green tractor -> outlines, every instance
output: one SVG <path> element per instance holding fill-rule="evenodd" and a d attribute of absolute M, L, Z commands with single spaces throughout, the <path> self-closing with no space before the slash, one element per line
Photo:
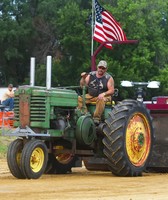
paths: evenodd
<path fill-rule="evenodd" d="M 15 93 L 15 106 L 14 110 L 15 116 L 14 129 L 7 135 L 18 137 L 9 146 L 7 154 L 7 161 L 10 171 L 14 177 L 21 179 L 35 179 L 39 178 L 44 174 L 63 174 L 71 172 L 73 167 L 81 167 L 84 161 L 86 168 L 90 170 L 98 169 L 103 170 L 110 170 L 114 175 L 121 176 L 140 176 L 147 166 L 151 156 L 154 138 L 153 128 L 150 113 L 142 102 L 130 99 L 121 101 L 116 104 L 113 102 L 108 102 L 103 113 L 101 123 L 97 125 L 93 120 L 92 115 L 95 108 L 95 103 L 85 105 L 85 100 L 81 110 L 77 109 L 78 101 L 78 95 L 76 91 L 79 87 L 64 87 L 52 88 L 50 79 L 51 67 L 51 58 L 49 58 L 47 73 L 47 78 L 46 87 L 33 86 L 33 84 L 20 86 Z M 99 161 L 90 166 L 89 160 L 92 159 Z M 85 86 L 81 95 L 85 96 Z M 86 105 L 88 112 L 85 112 Z"/>

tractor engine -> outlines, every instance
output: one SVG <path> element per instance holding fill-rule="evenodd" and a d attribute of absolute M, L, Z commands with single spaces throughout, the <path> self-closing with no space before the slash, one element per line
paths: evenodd
<path fill-rule="evenodd" d="M 68 122 L 75 120 L 74 113 L 77 106 L 77 95 L 74 90 L 60 89 L 56 89 L 52 88 L 48 90 L 42 87 L 21 86 L 15 94 L 15 121 L 14 126 L 24 128 L 28 126 L 32 128 L 40 128 L 42 132 L 47 129 L 49 134 L 53 135 L 53 130 L 64 130 L 68 126 Z"/>
<path fill-rule="evenodd" d="M 63 130 L 68 126 L 68 122 L 73 120 L 74 116 L 74 110 L 70 110 L 70 107 L 68 110 L 68 108 L 66 109 L 58 107 L 55 107 L 54 110 L 55 119 L 50 120 L 50 128 L 53 129 L 59 130 Z"/>

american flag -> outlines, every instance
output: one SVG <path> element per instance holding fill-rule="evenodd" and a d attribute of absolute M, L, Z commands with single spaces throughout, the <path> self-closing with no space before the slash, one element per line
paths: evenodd
<path fill-rule="evenodd" d="M 112 41 L 114 40 L 119 41 L 123 41 L 127 40 L 126 36 L 119 24 L 109 12 L 102 7 L 100 5 L 97 0 L 95 0 L 95 25 L 93 39 L 101 43 L 108 41 Z M 112 49 L 112 45 L 110 44 L 106 44 L 105 46 Z"/>

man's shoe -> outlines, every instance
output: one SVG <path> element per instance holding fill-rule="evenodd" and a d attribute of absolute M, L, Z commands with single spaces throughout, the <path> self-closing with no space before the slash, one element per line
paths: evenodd
<path fill-rule="evenodd" d="M 93 118 L 93 120 L 96 125 L 100 124 L 100 119 L 96 118 Z"/>

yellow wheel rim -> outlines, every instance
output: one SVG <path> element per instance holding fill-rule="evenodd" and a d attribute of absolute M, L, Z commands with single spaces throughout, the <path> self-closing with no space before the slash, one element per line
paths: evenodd
<path fill-rule="evenodd" d="M 150 127 L 148 121 L 145 116 L 141 113 L 135 113 L 128 123 L 126 134 L 126 149 L 130 162 L 134 165 L 138 167 L 138 166 L 142 166 L 146 160 L 149 154 L 150 150 L 151 142 L 151 138 Z"/>
<path fill-rule="evenodd" d="M 35 173 L 40 171 L 43 165 L 44 161 L 44 153 L 42 149 L 38 147 L 37 149 L 36 147 L 32 153 L 30 160 L 30 165 L 33 172 L 35 172 Z"/>

